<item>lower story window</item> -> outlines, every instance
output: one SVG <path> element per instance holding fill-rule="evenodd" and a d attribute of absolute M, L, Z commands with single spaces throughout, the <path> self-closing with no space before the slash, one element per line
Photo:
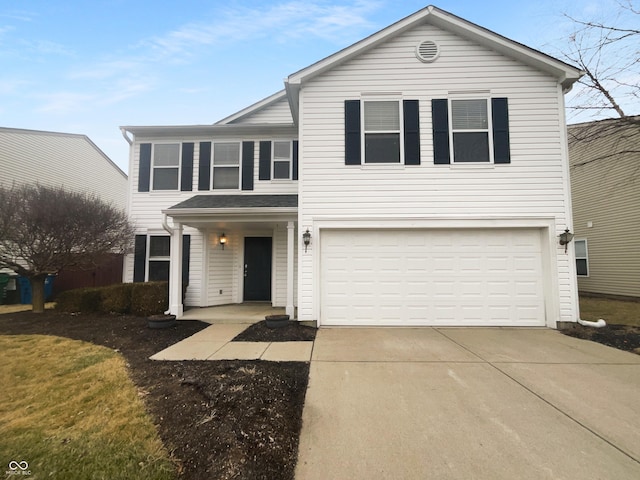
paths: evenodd
<path fill-rule="evenodd" d="M 170 250 L 170 236 L 149 236 L 149 243 L 148 276 L 148 281 L 169 281 Z"/>
<path fill-rule="evenodd" d="M 575 244 L 576 266 L 577 276 L 588 276 L 588 261 L 587 240 L 583 239 L 573 241 Z"/>

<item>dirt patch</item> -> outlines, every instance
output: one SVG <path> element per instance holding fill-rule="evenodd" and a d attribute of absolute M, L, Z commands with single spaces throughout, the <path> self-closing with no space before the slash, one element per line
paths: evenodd
<path fill-rule="evenodd" d="M 302 412 L 308 379 L 309 364 L 300 362 L 229 361 L 192 361 L 170 362 L 150 361 L 149 356 L 209 326 L 199 321 L 179 321 L 175 327 L 164 329 L 149 329 L 145 318 L 123 316 L 71 315 L 47 311 L 41 315 L 28 312 L 0 315 L 0 334 L 36 334 L 53 335 L 86 341 L 118 350 L 127 360 L 131 376 L 156 424 L 163 442 L 174 460 L 180 479 L 293 479 L 296 460 Z"/>
<path fill-rule="evenodd" d="M 316 333 L 317 329 L 309 326 L 305 326 L 296 321 L 290 321 L 285 327 L 275 328 L 268 328 L 264 320 L 260 322 L 252 325 L 235 337 L 232 341 L 257 342 L 274 342 L 297 341 L 311 341 L 315 340 Z"/>
<path fill-rule="evenodd" d="M 564 334 L 578 338 L 594 341 L 609 346 L 622 350 L 640 354 L 640 327 L 636 326 L 620 325 L 610 325 L 600 328 L 587 327 L 580 325 L 576 325 L 561 332 Z"/>

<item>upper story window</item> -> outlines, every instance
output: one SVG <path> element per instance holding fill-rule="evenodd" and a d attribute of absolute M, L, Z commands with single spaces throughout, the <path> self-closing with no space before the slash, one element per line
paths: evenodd
<path fill-rule="evenodd" d="M 578 240 L 574 240 L 575 249 L 576 265 L 577 276 L 589 276 L 588 261 L 587 241 L 584 239 L 580 239 Z"/>
<path fill-rule="evenodd" d="M 291 179 L 292 151 L 292 142 L 288 141 L 273 141 L 273 179 Z"/>
<path fill-rule="evenodd" d="M 153 150 L 152 186 L 153 190 L 177 190 L 179 185 L 180 155 L 180 144 L 154 144 Z"/>
<path fill-rule="evenodd" d="M 419 100 L 366 99 L 364 100 L 345 100 L 345 124 L 345 165 L 375 164 L 420 165 L 420 131 Z"/>
<path fill-rule="evenodd" d="M 490 130 L 487 99 L 463 99 L 450 101 L 451 119 L 451 143 L 453 147 L 453 163 L 482 162 L 486 163 L 491 162 L 491 142 L 489 132 Z"/>
<path fill-rule="evenodd" d="M 225 142 L 223 143 L 214 143 L 213 150 L 213 166 L 212 170 L 213 178 L 212 184 L 214 190 L 219 189 L 239 189 L 240 167 L 240 143 L 236 142 Z"/>
<path fill-rule="evenodd" d="M 400 101 L 363 101 L 363 114 L 364 126 L 363 130 L 364 156 L 364 163 L 400 163 L 401 155 L 401 126 Z"/>
<path fill-rule="evenodd" d="M 464 96 L 458 95 L 451 99 L 432 99 L 431 103 L 434 164 L 507 164 L 511 163 L 508 105 L 508 98 L 479 98 L 475 95 L 469 94 Z"/>

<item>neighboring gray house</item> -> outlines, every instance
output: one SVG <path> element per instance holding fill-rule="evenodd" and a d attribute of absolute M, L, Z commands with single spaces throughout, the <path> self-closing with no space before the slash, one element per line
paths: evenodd
<path fill-rule="evenodd" d="M 579 292 L 640 298 L 640 124 L 632 124 L 619 119 L 602 120 L 568 126 L 568 133 L 575 239 L 574 238 Z"/>
<path fill-rule="evenodd" d="M 8 128 L 0 128 L 0 185 L 11 186 L 13 182 L 20 184 L 37 182 L 42 185 L 62 187 L 68 190 L 95 194 L 105 201 L 122 209 L 126 209 L 128 182 L 126 174 L 97 147 L 86 135 Z"/>
<path fill-rule="evenodd" d="M 62 187 L 67 190 L 92 194 L 122 210 L 126 210 L 128 179 L 125 173 L 111 160 L 85 135 L 0 127 L 0 185 L 6 186 L 36 183 L 53 187 Z M 54 283 L 54 293 L 72 288 L 105 285 L 120 282 L 122 278 L 122 255 L 113 255 L 100 266 L 88 271 L 74 271 L 69 269 L 59 274 Z M 10 289 L 15 288 L 12 282 Z"/>
<path fill-rule="evenodd" d="M 185 305 L 198 307 L 260 300 L 282 307 L 302 321 L 315 321 L 320 325 L 557 326 L 557 321 L 576 322 L 578 313 L 573 245 L 559 246 L 558 235 L 572 226 L 564 96 L 581 74 L 579 69 L 431 6 L 285 78 L 284 90 L 212 125 L 122 127 L 131 142 L 130 216 L 137 226 L 136 250 L 126 263 L 125 280 L 170 279 L 170 312 L 183 314 L 182 286 L 187 285 Z"/>

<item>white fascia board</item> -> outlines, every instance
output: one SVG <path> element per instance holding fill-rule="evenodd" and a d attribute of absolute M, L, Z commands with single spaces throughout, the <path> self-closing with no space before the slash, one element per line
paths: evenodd
<path fill-rule="evenodd" d="M 162 213 L 173 218 L 174 222 L 198 228 L 217 222 L 234 223 L 264 223 L 288 221 L 297 221 L 298 212 L 297 208 L 284 207 L 262 208 L 257 207 L 255 208 L 232 208 L 222 209 L 218 208 L 190 209 L 170 209 L 162 210 Z"/>
<path fill-rule="evenodd" d="M 281 134 L 286 130 L 295 128 L 294 124 L 228 124 L 224 125 L 189 125 L 167 126 L 124 126 L 120 127 L 124 132 L 129 132 L 135 136 L 146 137 L 189 136 L 219 136 L 239 134 L 240 135 L 248 135 L 255 134 L 260 135 Z"/>
<path fill-rule="evenodd" d="M 185 216 L 195 217 L 194 216 L 210 217 L 214 216 L 218 217 L 255 215 L 278 214 L 290 214 L 297 215 L 298 207 L 246 207 L 244 208 L 179 208 L 162 210 L 162 213 L 174 218 L 179 218 Z"/>
<path fill-rule="evenodd" d="M 263 109 L 276 102 L 281 100 L 286 97 L 285 89 L 278 92 L 255 103 L 241 110 L 214 123 L 214 125 L 224 125 L 252 114 Z"/>

